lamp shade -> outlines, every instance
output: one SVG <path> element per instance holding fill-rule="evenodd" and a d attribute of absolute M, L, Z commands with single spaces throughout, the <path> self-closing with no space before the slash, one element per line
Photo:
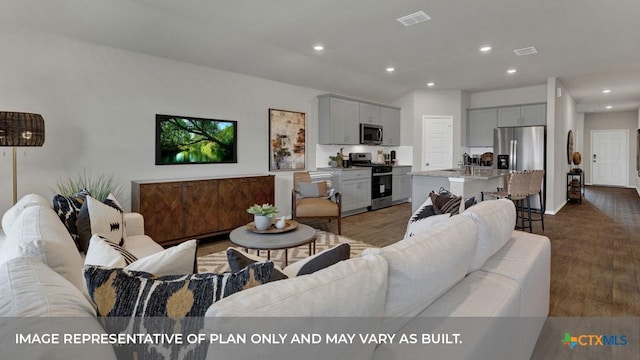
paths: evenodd
<path fill-rule="evenodd" d="M 16 112 L 0 112 L 0 146 L 5 147 L 27 147 L 32 146 L 37 147 L 44 145 L 45 135 L 45 127 L 43 117 L 39 114 Z"/>

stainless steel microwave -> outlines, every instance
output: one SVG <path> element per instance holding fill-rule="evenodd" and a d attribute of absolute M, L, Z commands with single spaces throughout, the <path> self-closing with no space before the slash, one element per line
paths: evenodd
<path fill-rule="evenodd" d="M 360 144 L 375 145 L 381 145 L 383 141 L 383 128 L 381 125 L 361 123 L 360 126 Z"/>

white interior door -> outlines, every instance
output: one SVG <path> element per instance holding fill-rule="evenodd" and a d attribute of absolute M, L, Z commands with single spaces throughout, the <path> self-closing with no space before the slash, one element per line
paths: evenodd
<path fill-rule="evenodd" d="M 450 116 L 432 116 L 424 115 L 422 123 L 422 170 L 432 170 L 452 168 L 453 136 L 452 127 L 454 119 Z"/>
<path fill-rule="evenodd" d="M 628 130 L 591 130 L 591 183 L 598 185 L 623 186 L 627 186 L 629 162 L 628 161 Z"/>

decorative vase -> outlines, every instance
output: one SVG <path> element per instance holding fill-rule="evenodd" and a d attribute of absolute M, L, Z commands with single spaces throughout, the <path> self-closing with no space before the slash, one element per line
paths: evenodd
<path fill-rule="evenodd" d="M 268 230 L 271 226 L 272 222 L 272 218 L 268 216 L 256 215 L 254 215 L 254 222 L 257 230 L 261 231 Z"/>

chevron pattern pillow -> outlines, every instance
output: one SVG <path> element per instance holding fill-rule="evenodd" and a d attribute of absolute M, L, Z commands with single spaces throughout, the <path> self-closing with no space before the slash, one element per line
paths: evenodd
<path fill-rule="evenodd" d="M 117 200 L 111 193 L 103 202 L 101 202 L 88 195 L 78 214 L 78 228 L 80 243 L 80 247 L 83 252 L 87 251 L 90 239 L 95 234 L 100 235 L 108 241 L 122 246 L 124 243 L 125 233 L 124 212 Z"/>

